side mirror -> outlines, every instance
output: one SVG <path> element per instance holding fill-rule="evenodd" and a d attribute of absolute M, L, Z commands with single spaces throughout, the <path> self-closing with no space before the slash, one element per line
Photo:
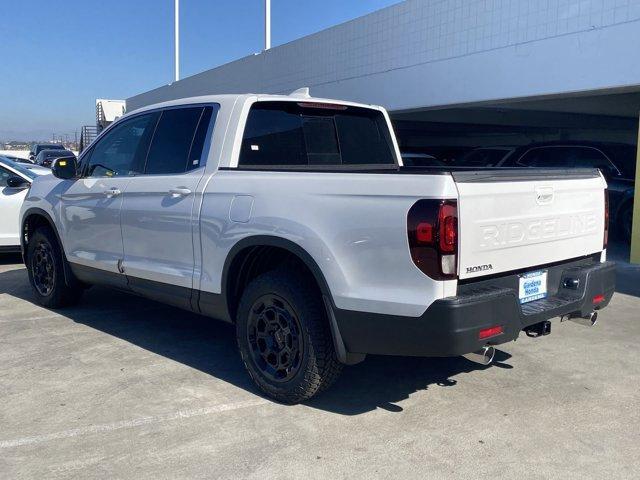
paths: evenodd
<path fill-rule="evenodd" d="M 30 154 L 28 158 L 30 159 L 28 160 L 35 161 L 35 157 L 36 158 L 34 154 Z"/>
<path fill-rule="evenodd" d="M 17 189 L 22 189 L 27 188 L 31 185 L 28 181 L 21 177 L 17 176 L 10 176 L 6 181 L 8 187 L 10 188 Z"/>
<path fill-rule="evenodd" d="M 52 174 L 56 177 L 60 179 L 74 179 L 77 175 L 77 161 L 75 157 L 61 157 L 54 160 L 51 165 Z"/>

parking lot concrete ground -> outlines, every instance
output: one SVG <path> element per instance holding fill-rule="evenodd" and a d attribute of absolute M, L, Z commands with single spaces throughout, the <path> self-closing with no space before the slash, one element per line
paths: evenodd
<path fill-rule="evenodd" d="M 305 405 L 283 406 L 261 397 L 250 382 L 236 352 L 232 327 L 156 303 L 102 288 L 92 288 L 79 306 L 56 313 L 34 305 L 25 271 L 17 256 L 0 259 L 0 478 L 152 478 L 563 478 L 638 478 L 640 470 L 640 267 L 619 265 L 619 291 L 594 328 L 554 321 L 552 335 L 538 340 L 523 336 L 516 342 L 501 346 L 496 364 L 482 368 L 462 358 L 430 359 L 371 356 L 363 363 L 346 369 L 333 389 Z M 617 246 L 612 255 L 622 258 L 626 251 Z"/>

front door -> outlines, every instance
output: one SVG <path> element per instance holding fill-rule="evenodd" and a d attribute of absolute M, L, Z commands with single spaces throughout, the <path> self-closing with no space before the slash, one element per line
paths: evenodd
<path fill-rule="evenodd" d="M 136 116 L 118 123 L 102 136 L 86 155 L 81 157 L 81 173 L 79 179 L 67 181 L 61 195 L 61 208 L 62 234 L 68 260 L 73 263 L 118 274 L 123 257 L 123 246 L 120 216 L 124 193 L 127 189 L 132 177 L 140 171 L 148 150 L 149 141 L 158 118 L 156 112 Z M 126 279 L 122 276 L 122 280 L 115 283 L 126 284 Z"/>
<path fill-rule="evenodd" d="M 122 227 L 124 250 L 123 268 L 128 278 L 130 287 L 150 297 L 159 296 L 166 302 L 188 307 L 193 283 L 194 261 L 193 228 L 197 218 L 196 203 L 198 188 L 204 173 L 203 149 L 210 132 L 211 120 L 218 108 L 196 106 L 166 109 L 161 112 L 149 150 L 143 173 L 132 179 L 124 195 L 122 211 Z"/>

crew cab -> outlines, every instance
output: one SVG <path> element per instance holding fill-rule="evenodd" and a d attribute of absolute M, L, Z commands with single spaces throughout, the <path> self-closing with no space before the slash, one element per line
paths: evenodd
<path fill-rule="evenodd" d="M 345 364 L 358 363 L 368 354 L 427 356 L 465 356 L 489 364 L 496 345 L 515 340 L 523 330 L 534 337 L 550 333 L 550 319 L 559 317 L 593 323 L 596 312 L 608 304 L 614 292 L 614 265 L 606 260 L 607 226 L 606 182 L 598 169 L 458 169 L 447 167 L 404 167 L 387 112 L 382 107 L 310 97 L 304 88 L 289 95 L 215 95 L 175 100 L 132 111 L 108 127 L 81 156 L 54 160 L 51 174 L 34 180 L 21 211 L 23 255 L 35 297 L 45 307 L 60 308 L 77 302 L 87 285 L 108 285 L 236 325 L 238 349 L 251 378 L 269 396 L 284 403 L 302 402 L 331 385 Z"/>

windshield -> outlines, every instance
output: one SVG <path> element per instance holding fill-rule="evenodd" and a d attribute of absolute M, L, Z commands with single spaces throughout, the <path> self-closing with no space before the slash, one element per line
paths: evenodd
<path fill-rule="evenodd" d="M 68 151 L 63 150 L 60 150 L 56 151 L 45 151 L 41 154 L 46 158 L 51 158 L 53 157 L 57 158 L 67 156 L 73 156 L 73 153 Z"/>
<path fill-rule="evenodd" d="M 4 165 L 10 168 L 31 179 L 35 179 L 38 175 L 33 172 L 19 163 L 13 161 L 5 157 L 0 157 L 0 165 Z"/>

